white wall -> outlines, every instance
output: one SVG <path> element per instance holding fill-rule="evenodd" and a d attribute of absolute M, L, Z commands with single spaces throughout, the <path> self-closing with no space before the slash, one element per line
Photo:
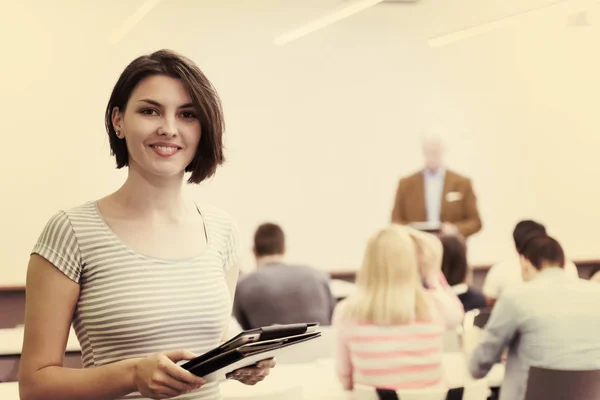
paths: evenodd
<path fill-rule="evenodd" d="M 540 218 L 562 240 L 571 258 L 598 258 L 596 226 L 600 225 L 597 152 L 600 141 L 597 107 L 599 58 L 597 54 L 598 26 L 582 29 L 567 28 L 565 11 L 558 8 L 524 18 L 514 24 L 444 48 L 428 49 L 426 38 L 544 3 L 540 0 L 510 1 L 484 8 L 477 1 L 443 2 L 425 0 L 413 6 L 383 4 L 282 48 L 271 45 L 274 35 L 325 11 L 338 0 L 228 0 L 174 0 L 162 2 L 117 46 L 107 44 L 109 34 L 142 0 L 94 6 L 63 0 L 63 8 L 33 0 L 22 2 L 10 1 L 0 19 L 0 32 L 5 50 L 1 67 L 3 132 L 8 144 L 0 160 L 3 220 L 0 236 L 0 284 L 23 283 L 28 254 L 43 225 L 54 211 L 105 195 L 121 183 L 125 173 L 114 170 L 103 128 L 103 110 L 118 73 L 134 56 L 163 47 L 176 49 L 196 60 L 218 88 L 224 102 L 227 124 L 227 163 L 212 181 L 190 190 L 199 201 L 215 203 L 230 212 L 240 223 L 245 264 L 250 267 L 251 236 L 256 225 L 267 220 L 282 223 L 288 234 L 290 259 L 331 270 L 358 268 L 366 239 L 374 230 L 388 222 L 398 178 L 421 167 L 417 132 L 431 123 L 442 123 L 449 130 L 449 166 L 473 178 L 485 229 L 470 240 L 470 260 L 475 263 L 491 263 L 511 251 L 510 232 L 519 218 Z"/>

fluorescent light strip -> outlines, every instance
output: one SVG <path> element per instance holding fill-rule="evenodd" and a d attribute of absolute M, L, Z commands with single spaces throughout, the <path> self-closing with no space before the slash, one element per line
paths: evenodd
<path fill-rule="evenodd" d="M 441 47 L 463 40 L 471 38 L 509 24 L 526 15 L 546 9 L 558 6 L 568 2 L 570 0 L 561 0 L 554 3 L 508 16 L 491 22 L 482 24 L 464 29 L 451 33 L 432 38 L 428 40 L 429 46 L 435 48 Z"/>
<path fill-rule="evenodd" d="M 119 28 L 115 30 L 109 39 L 110 44 L 116 44 L 120 42 L 142 19 L 159 4 L 161 0 L 146 0 L 134 13 L 127 18 Z"/>
<path fill-rule="evenodd" d="M 296 29 L 287 32 L 275 38 L 274 43 L 276 45 L 281 46 L 310 34 L 342 20 L 352 15 L 384 1 L 385 0 L 360 0 L 341 7 Z"/>

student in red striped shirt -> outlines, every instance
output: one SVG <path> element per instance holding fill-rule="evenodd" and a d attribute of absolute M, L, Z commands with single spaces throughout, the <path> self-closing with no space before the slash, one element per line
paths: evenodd
<path fill-rule="evenodd" d="M 345 390 L 352 390 L 355 384 L 394 390 L 445 387 L 442 368 L 442 335 L 446 329 L 454 329 L 462 322 L 464 310 L 460 301 L 450 288 L 441 272 L 442 244 L 435 236 L 404 226 L 393 224 L 376 233 L 368 242 L 362 267 L 357 274 L 357 291 L 338 305 L 334 313 L 333 322 L 337 332 L 336 367 L 338 376 Z"/>

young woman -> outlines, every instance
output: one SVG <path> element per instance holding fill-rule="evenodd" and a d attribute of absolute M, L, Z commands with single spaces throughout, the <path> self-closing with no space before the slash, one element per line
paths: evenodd
<path fill-rule="evenodd" d="M 182 193 L 185 172 L 190 172 L 188 183 L 199 183 L 211 176 L 223 161 L 223 116 L 219 98 L 213 86 L 193 62 L 171 51 L 162 50 L 136 59 L 127 66 L 115 85 L 106 110 L 106 126 L 111 147 L 118 168 L 128 167 L 128 176 L 121 188 L 105 197 L 55 214 L 47 223 L 32 252 L 28 269 L 25 335 L 19 378 L 21 398 L 25 400 L 58 400 L 167 399 L 220 399 L 218 384 L 209 384 L 180 367 L 177 362 L 190 359 L 218 345 L 225 336 L 239 268 L 235 225 L 227 215 L 215 208 L 200 208 Z M 82 347 L 83 369 L 69 369 L 62 366 L 66 342 L 72 323 Z M 238 371 L 231 377 L 252 385 L 263 378 L 275 362 L 268 360 L 256 367 Z"/>
<path fill-rule="evenodd" d="M 461 323 L 464 313 L 461 303 L 448 286 L 440 271 L 442 250 L 438 238 L 400 225 L 392 225 L 374 234 L 368 243 L 363 264 L 357 276 L 357 291 L 339 304 L 334 313 L 334 322 L 338 337 L 336 357 L 336 366 L 339 379 L 346 390 L 351 390 L 357 384 L 392 390 L 427 388 L 444 385 L 441 360 L 442 356 L 442 336 L 445 329 L 453 329 Z"/>

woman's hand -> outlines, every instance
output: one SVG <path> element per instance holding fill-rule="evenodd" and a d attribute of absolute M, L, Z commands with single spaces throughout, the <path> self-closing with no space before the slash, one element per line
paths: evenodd
<path fill-rule="evenodd" d="M 237 380 L 242 383 L 248 385 L 254 385 L 259 382 L 263 380 L 270 373 L 270 369 L 276 366 L 275 359 L 268 359 L 259 362 L 256 366 L 248 367 L 239 369 L 232 372 L 228 374 L 227 378 Z"/>
<path fill-rule="evenodd" d="M 183 360 L 191 360 L 197 356 L 189 351 L 180 350 L 170 352 L 158 353 L 139 360 L 135 367 L 134 381 L 137 389 L 143 396 L 153 399 L 166 399 L 178 396 L 199 388 L 204 385 L 206 381 L 177 365 L 176 362 Z"/>

